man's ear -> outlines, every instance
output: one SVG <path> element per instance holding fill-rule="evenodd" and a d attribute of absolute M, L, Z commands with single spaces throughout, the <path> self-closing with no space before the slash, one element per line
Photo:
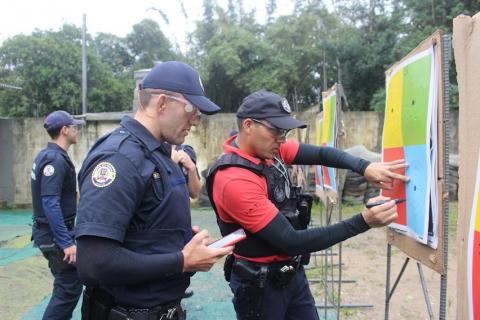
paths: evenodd
<path fill-rule="evenodd" d="M 249 118 L 247 118 L 242 121 L 242 127 L 245 132 L 250 133 L 251 130 L 254 124 L 254 122 Z"/>
<path fill-rule="evenodd" d="M 60 132 L 62 136 L 63 135 L 67 135 L 68 133 L 68 126 L 63 126 Z"/>
<path fill-rule="evenodd" d="M 155 106 L 158 113 L 163 113 L 165 110 L 167 106 L 166 104 L 167 100 L 167 97 L 163 94 L 162 93 L 159 97 Z"/>

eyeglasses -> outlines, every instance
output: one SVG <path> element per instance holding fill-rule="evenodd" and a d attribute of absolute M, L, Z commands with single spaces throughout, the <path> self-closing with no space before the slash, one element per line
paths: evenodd
<path fill-rule="evenodd" d="M 288 129 L 282 129 L 275 127 L 272 125 L 266 122 L 261 121 L 256 119 L 250 119 L 256 123 L 260 124 L 267 128 L 273 135 L 279 138 L 286 138 L 289 134 L 291 131 Z"/>
<path fill-rule="evenodd" d="M 195 115 L 200 115 L 200 112 L 198 108 L 190 103 L 190 102 L 186 100 L 175 96 L 164 94 L 167 97 L 171 99 L 175 100 L 184 104 L 184 111 L 187 113 L 191 113 L 195 111 Z M 152 94 L 152 96 L 160 96 L 160 94 Z"/>

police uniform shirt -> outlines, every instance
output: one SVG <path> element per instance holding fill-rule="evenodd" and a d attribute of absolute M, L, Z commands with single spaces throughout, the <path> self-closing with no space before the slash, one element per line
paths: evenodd
<path fill-rule="evenodd" d="M 42 197 L 49 196 L 60 196 L 60 207 L 65 220 L 71 219 L 75 216 L 77 207 L 76 198 L 76 175 L 75 168 L 66 151 L 54 143 L 48 143 L 47 148 L 43 149 L 37 156 L 32 167 L 31 178 L 32 200 L 34 215 L 34 219 L 40 223 L 48 223 L 42 204 Z"/>
<path fill-rule="evenodd" d="M 192 238 L 191 229 L 190 204 L 186 180 L 178 165 L 170 159 L 171 147 L 155 139 L 147 129 L 134 119 L 126 116 L 121 120 L 121 127 L 99 140 L 91 149 L 79 173 L 80 199 L 76 231 L 77 238 L 84 236 L 102 237 L 115 240 L 128 250 L 145 254 L 176 254 L 178 263 L 161 279 L 132 286 L 104 288 L 116 298 L 117 303 L 129 306 L 144 307 L 153 307 L 182 297 L 189 284 L 190 274 L 183 273 L 183 258 L 181 252 L 184 246 Z"/>
<path fill-rule="evenodd" d="M 194 150 L 190 145 L 180 145 L 176 146 L 176 148 L 177 151 L 184 151 L 190 158 L 195 165 L 196 167 L 197 157 L 196 153 Z M 178 163 L 187 181 L 188 184 L 188 172 L 186 168 L 180 163 Z M 198 168 L 196 168 L 196 172 L 199 179 L 200 179 L 200 176 L 198 172 Z"/>

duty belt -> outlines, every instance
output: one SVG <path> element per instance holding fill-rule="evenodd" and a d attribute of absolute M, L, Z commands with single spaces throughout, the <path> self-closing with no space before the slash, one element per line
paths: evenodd
<path fill-rule="evenodd" d="M 106 291 L 98 287 L 92 287 L 86 286 L 83 296 L 82 311 L 82 319 L 87 320 L 186 320 L 186 313 L 182 308 L 180 304 L 180 300 L 177 300 L 154 307 L 148 308 L 138 308 L 116 305 L 113 297 Z"/>
<path fill-rule="evenodd" d="M 263 283 L 268 280 L 275 288 L 285 288 L 301 266 L 301 256 L 298 256 L 291 260 L 283 262 L 277 262 L 269 264 L 263 264 L 241 259 L 235 259 L 232 270 L 236 274 L 248 281 L 254 282 L 261 287 L 265 284 Z"/>
<path fill-rule="evenodd" d="M 179 302 L 177 303 L 159 307 L 139 309 L 135 308 L 127 308 L 119 306 L 112 307 L 108 320 L 172 320 L 176 319 L 178 320 L 182 320 L 186 319 L 186 312 L 182 308 Z"/>

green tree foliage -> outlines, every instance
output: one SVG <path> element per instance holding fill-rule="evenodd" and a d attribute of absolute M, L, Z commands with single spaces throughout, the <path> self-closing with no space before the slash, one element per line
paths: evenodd
<path fill-rule="evenodd" d="M 157 62 L 175 59 L 176 56 L 172 50 L 170 42 L 161 31 L 157 22 L 149 19 L 145 19 L 133 26 L 133 31 L 127 35 L 126 40 L 131 53 L 135 60 L 135 68 L 138 69 L 150 68 Z"/>
<path fill-rule="evenodd" d="M 93 42 L 94 47 L 96 52 L 100 58 L 101 61 L 110 67 L 114 74 L 122 73 L 128 70 L 132 67 L 135 62 L 134 58 L 131 54 L 127 43 L 125 38 L 122 38 L 111 34 L 105 33 L 99 33 L 95 38 Z"/>
<path fill-rule="evenodd" d="M 438 28 L 451 33 L 453 18 L 462 13 L 473 16 L 480 8 L 480 0 L 337 0 L 330 2 L 319 0 L 293 0 L 294 8 L 290 15 L 278 16 L 279 3 L 275 0 L 264 0 L 266 23 L 258 23 L 255 11 L 245 11 L 243 1 L 228 0 L 221 6 L 217 0 L 203 0 L 203 18 L 196 23 L 196 28 L 188 37 L 186 57 L 174 49 L 156 21 L 145 19 L 134 25 L 126 38 L 104 33 L 88 38 L 88 103 L 90 112 L 109 111 L 131 109 L 134 70 L 152 67 L 156 62 L 174 59 L 184 60 L 199 69 L 208 96 L 222 107 L 224 112 L 235 112 L 244 97 L 253 91 L 264 88 L 286 96 L 295 110 L 301 110 L 317 103 L 325 82 L 328 87 L 341 80 L 344 86 L 351 110 L 383 110 L 385 99 L 385 70 L 411 50 Z M 0 47 L 0 82 L 23 87 L 21 91 L 0 89 L 0 116 L 41 116 L 52 110 L 62 108 L 78 114 L 81 103 L 81 34 L 79 28 L 66 24 L 60 31 L 36 31 L 30 35 L 19 35 L 5 41 Z M 452 104 L 456 103 L 458 90 L 454 71 L 451 72 Z M 158 22 L 170 24 L 170 18 L 160 9 L 151 8 L 159 13 Z M 180 3 L 184 18 L 188 19 L 186 8 Z"/>
<path fill-rule="evenodd" d="M 315 3 L 307 5 L 303 4 L 301 11 L 295 14 L 278 18 L 275 22 L 269 25 L 265 32 L 265 38 L 272 48 L 276 56 L 272 59 L 273 65 L 269 66 L 275 77 L 280 83 L 281 87 L 280 93 L 286 96 L 293 104 L 296 109 L 312 105 L 318 102 L 319 89 L 322 82 L 321 78 L 323 63 L 331 67 L 327 75 L 328 83 L 333 84 L 332 77 L 336 72 L 335 56 L 329 54 L 335 33 L 330 30 L 337 30 L 338 19 L 330 14 L 322 4 Z M 299 1 L 296 6 L 300 6 Z M 324 62 L 324 52 L 326 57 Z"/>
<path fill-rule="evenodd" d="M 73 113 L 81 113 L 81 30 L 71 25 L 64 25 L 60 31 L 36 31 L 30 35 L 18 35 L 5 41 L 0 49 L 0 81 L 14 84 L 24 89 L 20 91 L 0 90 L 0 98 L 1 114 L 8 116 L 42 116 L 56 109 L 64 109 Z M 115 79 L 109 67 L 101 62 L 98 56 L 89 48 L 88 52 L 89 70 L 88 82 L 90 89 L 88 93 L 88 101 L 92 111 L 111 111 L 128 109 L 130 107 L 125 103 L 131 98 L 130 89 L 126 87 L 124 83 Z"/>
<path fill-rule="evenodd" d="M 382 91 L 385 84 L 384 71 L 393 63 L 402 57 L 396 49 L 400 34 L 399 24 L 403 17 L 391 7 L 387 10 L 390 4 L 386 1 L 337 1 L 336 12 L 344 17 L 343 23 L 340 27 L 334 46 L 333 54 L 337 56 L 342 72 L 342 81 L 348 98 L 351 103 L 349 107 L 358 110 L 374 110 L 373 102 L 378 103 L 378 94 L 375 101 L 371 100 L 378 90 Z M 405 53 L 414 48 L 410 47 Z"/>

